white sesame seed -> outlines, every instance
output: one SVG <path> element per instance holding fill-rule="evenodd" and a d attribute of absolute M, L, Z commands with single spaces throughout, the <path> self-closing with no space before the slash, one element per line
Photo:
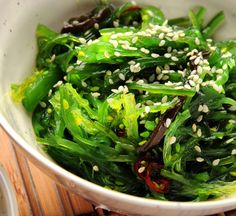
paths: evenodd
<path fill-rule="evenodd" d="M 215 72 L 218 74 L 223 74 L 224 70 L 223 72 L 223 69 L 217 69 Z"/>
<path fill-rule="evenodd" d="M 172 122 L 170 118 L 167 118 L 165 123 L 165 127 L 168 128 L 169 128 L 169 127 L 171 123 Z"/>
<path fill-rule="evenodd" d="M 50 89 L 48 93 L 48 97 L 50 97 L 52 94 L 52 89 Z"/>
<path fill-rule="evenodd" d="M 215 166 L 219 165 L 220 161 L 220 159 L 215 159 L 212 163 L 213 166 Z"/>
<path fill-rule="evenodd" d="M 213 83 L 212 86 L 216 91 L 220 93 L 221 91 L 220 85 L 219 87 L 216 83 Z"/>
<path fill-rule="evenodd" d="M 200 85 L 198 83 L 195 88 L 195 89 L 198 93 L 200 90 Z"/>
<path fill-rule="evenodd" d="M 150 52 L 148 49 L 142 48 L 141 47 L 140 51 L 146 54 L 149 54 Z"/>
<path fill-rule="evenodd" d="M 118 89 L 119 92 L 123 92 L 124 88 L 123 86 L 119 86 Z"/>
<path fill-rule="evenodd" d="M 164 46 L 166 42 L 164 41 L 166 40 L 161 40 L 159 44 L 159 48 L 160 47 Z"/>
<path fill-rule="evenodd" d="M 168 99 L 168 96 L 164 96 L 161 100 L 162 103 L 167 103 Z"/>
<path fill-rule="evenodd" d="M 154 104 L 155 103 L 151 100 L 147 100 L 146 103 L 149 107 L 150 106 Z"/>
<path fill-rule="evenodd" d="M 194 87 L 195 85 L 196 87 L 196 84 L 193 80 L 189 80 L 189 84 Z"/>
<path fill-rule="evenodd" d="M 197 136 L 200 137 L 202 136 L 202 132 L 200 128 L 197 130 Z"/>
<path fill-rule="evenodd" d="M 111 85 L 114 84 L 114 83 L 112 79 L 110 79 L 108 80 Z"/>
<path fill-rule="evenodd" d="M 173 38 L 172 39 L 173 41 L 177 41 L 179 39 L 179 35 L 178 34 L 174 34 Z"/>
<path fill-rule="evenodd" d="M 203 110 L 203 106 L 201 105 L 199 105 L 198 110 L 198 112 L 202 112 Z"/>
<path fill-rule="evenodd" d="M 112 74 L 112 73 L 109 69 L 107 72 L 106 70 L 106 75 L 109 76 L 113 75 Z"/>
<path fill-rule="evenodd" d="M 203 115 L 202 115 L 198 116 L 198 118 L 196 120 L 197 122 L 201 122 L 203 118 Z"/>
<path fill-rule="evenodd" d="M 162 74 L 160 74 L 157 76 L 157 80 L 161 80 L 163 78 L 164 74 L 160 73 Z"/>
<path fill-rule="evenodd" d="M 201 149 L 200 146 L 195 145 L 197 146 L 194 147 L 195 151 L 196 151 L 200 153 L 201 153 Z"/>
<path fill-rule="evenodd" d="M 137 108 L 137 109 L 141 107 L 141 103 L 137 103 L 135 107 Z"/>
<path fill-rule="evenodd" d="M 46 108 L 47 106 L 47 104 L 46 103 L 41 101 L 40 103 L 39 103 L 42 108 Z"/>
<path fill-rule="evenodd" d="M 90 94 L 94 97 L 99 97 L 101 94 L 97 92 L 94 92 Z"/>
<path fill-rule="evenodd" d="M 129 48 L 129 45 L 124 44 L 123 46 L 122 44 L 122 48 L 126 50 L 130 49 Z"/>
<path fill-rule="evenodd" d="M 125 75 L 121 73 L 120 72 L 119 77 L 120 79 L 124 81 L 125 81 Z"/>
<path fill-rule="evenodd" d="M 162 74 L 169 74 L 171 72 L 168 70 L 162 70 Z"/>
<path fill-rule="evenodd" d="M 197 125 L 194 123 L 192 126 L 193 133 L 194 132 L 198 131 L 197 130 Z"/>
<path fill-rule="evenodd" d="M 131 46 L 127 47 L 128 50 L 132 50 L 135 51 L 139 49 L 135 47 L 130 47 Z"/>
<path fill-rule="evenodd" d="M 139 80 L 138 79 L 137 84 L 141 85 L 144 84 L 144 80 Z"/>
<path fill-rule="evenodd" d="M 53 54 L 50 60 L 52 62 L 55 60 L 56 56 L 57 55 Z"/>
<path fill-rule="evenodd" d="M 97 23 L 95 23 L 94 26 L 95 29 L 99 29 L 99 24 Z"/>
<path fill-rule="evenodd" d="M 198 162 L 203 162 L 204 160 L 205 159 L 201 157 L 197 157 L 196 160 Z"/>
<path fill-rule="evenodd" d="M 136 36 L 134 37 L 133 37 L 131 42 L 134 44 L 137 43 L 138 39 L 138 37 Z"/>
<path fill-rule="evenodd" d="M 107 50 L 106 52 L 105 50 L 104 54 L 105 58 L 110 58 L 110 55 Z"/>
<path fill-rule="evenodd" d="M 192 56 L 188 59 L 191 60 L 191 61 L 197 58 L 197 56 L 195 55 Z"/>
<path fill-rule="evenodd" d="M 177 62 L 179 60 L 176 56 L 172 56 L 171 59 L 173 61 Z"/>
<path fill-rule="evenodd" d="M 146 169 L 145 166 L 141 166 L 138 170 L 138 173 L 143 173 L 145 170 Z"/>
<path fill-rule="evenodd" d="M 225 58 L 232 57 L 232 53 L 228 52 L 227 52 L 221 56 L 223 57 L 221 58 Z"/>
<path fill-rule="evenodd" d="M 149 79 L 149 82 L 152 82 L 150 83 L 154 82 L 155 78 L 155 74 L 153 74 L 149 77 L 148 81 Z"/>
<path fill-rule="evenodd" d="M 232 112 L 236 111 L 236 107 L 235 106 L 231 106 L 227 109 L 229 109 L 229 111 L 234 111 Z"/>
<path fill-rule="evenodd" d="M 224 70 L 226 70 L 228 67 L 227 63 L 226 65 L 225 63 L 222 68 Z"/>
<path fill-rule="evenodd" d="M 173 137 L 170 137 L 169 142 L 170 145 L 174 144 L 176 141 L 177 140 L 175 136 L 171 136 Z"/>
<path fill-rule="evenodd" d="M 174 33 L 172 32 L 170 32 L 168 33 L 167 34 L 168 37 L 173 37 L 174 35 Z"/>
<path fill-rule="evenodd" d="M 231 151 L 231 155 L 236 155 L 236 149 L 234 149 Z"/>
<path fill-rule="evenodd" d="M 171 58 L 172 55 L 169 53 L 165 53 L 164 56 L 166 58 Z"/>
<path fill-rule="evenodd" d="M 158 37 L 160 38 L 158 39 L 162 39 L 160 40 L 164 39 L 165 35 L 163 32 L 161 33 L 160 33 Z"/>
<path fill-rule="evenodd" d="M 156 68 L 156 73 L 159 74 L 163 71 L 161 69 L 158 65 Z"/>
<path fill-rule="evenodd" d="M 81 85 L 86 88 L 88 86 L 86 82 L 84 80 L 83 82 L 82 80 Z"/>
<path fill-rule="evenodd" d="M 116 40 L 111 40 L 109 41 L 116 49 L 118 46 L 118 41 Z"/>
<path fill-rule="evenodd" d="M 113 73 L 119 73 L 120 71 L 120 69 L 116 69 Z"/>
<path fill-rule="evenodd" d="M 229 139 L 224 143 L 228 144 L 234 141 L 234 138 L 231 138 Z"/>
<path fill-rule="evenodd" d="M 169 79 L 169 76 L 168 75 L 164 75 L 162 78 L 163 81 L 165 81 Z"/>
<path fill-rule="evenodd" d="M 114 22 L 113 20 L 113 26 L 117 28 L 118 26 L 119 28 L 119 20 L 115 20 Z"/>
<path fill-rule="evenodd" d="M 172 50 L 172 47 L 170 45 L 167 49 L 167 51 L 169 54 Z"/>
<path fill-rule="evenodd" d="M 189 89 L 191 89 L 191 86 L 189 84 L 185 84 L 184 87 L 184 88 Z"/>
<path fill-rule="evenodd" d="M 63 84 L 63 81 L 59 80 L 53 87 L 54 88 L 58 87 Z"/>
<path fill-rule="evenodd" d="M 211 51 L 215 51 L 216 49 L 216 47 L 215 46 L 211 46 L 210 49 Z"/>
<path fill-rule="evenodd" d="M 137 21 L 133 21 L 132 24 L 134 26 L 138 26 L 139 23 Z"/>
<path fill-rule="evenodd" d="M 130 65 L 130 71 L 133 73 L 137 73 L 141 71 L 140 63 L 138 63 L 134 65 Z"/>
<path fill-rule="evenodd" d="M 202 74 L 203 70 L 204 69 L 200 66 L 197 67 L 197 72 L 198 74 Z"/>
<path fill-rule="evenodd" d="M 148 113 L 150 112 L 150 107 L 149 106 L 145 106 L 145 112 Z"/>
<path fill-rule="evenodd" d="M 207 113 L 209 112 L 209 109 L 207 105 L 205 104 L 204 103 L 202 112 Z"/>
<path fill-rule="evenodd" d="M 99 170 L 99 168 L 96 164 L 94 167 L 93 165 L 93 170 L 96 172 L 100 171 Z"/>
<path fill-rule="evenodd" d="M 184 87 L 182 86 L 178 86 L 174 88 L 177 90 L 184 89 Z"/>
<path fill-rule="evenodd" d="M 209 43 L 212 43 L 213 41 L 213 40 L 209 38 L 205 40 Z"/>
<path fill-rule="evenodd" d="M 132 60 L 127 63 L 130 65 L 135 65 L 136 63 L 136 62 Z"/>
<path fill-rule="evenodd" d="M 82 62 L 83 61 L 77 60 L 76 63 L 78 65 L 80 65 Z M 73 69 L 73 68 L 72 67 L 72 69 Z"/>
<path fill-rule="evenodd" d="M 67 68 L 66 72 L 68 73 L 74 69 L 75 68 L 71 65 Z"/>
<path fill-rule="evenodd" d="M 198 37 L 195 38 L 195 43 L 196 45 L 200 45 L 200 41 Z"/>
<path fill-rule="evenodd" d="M 73 20 L 72 24 L 74 25 L 78 25 L 79 23 L 79 21 L 77 20 Z"/>
<path fill-rule="evenodd" d="M 197 65 L 200 63 L 201 59 L 202 58 L 198 57 L 194 60 L 194 64 Z"/>
<path fill-rule="evenodd" d="M 167 64 L 165 64 L 164 67 L 165 70 L 170 70 L 170 66 Z"/>
<path fill-rule="evenodd" d="M 165 26 L 168 24 L 168 20 L 166 19 L 163 23 L 162 25 Z"/>
<path fill-rule="evenodd" d="M 151 57 L 156 58 L 157 58 L 161 55 L 154 53 L 153 54 L 152 52 Z"/>
<path fill-rule="evenodd" d="M 121 56 L 120 52 L 116 52 L 118 51 L 114 52 L 114 54 L 116 57 L 120 57 Z"/>
<path fill-rule="evenodd" d="M 77 39 L 79 40 L 81 44 L 86 44 L 86 39 L 82 38 Z"/>

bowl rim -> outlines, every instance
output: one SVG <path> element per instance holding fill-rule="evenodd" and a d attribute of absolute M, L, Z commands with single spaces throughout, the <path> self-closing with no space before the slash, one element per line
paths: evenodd
<path fill-rule="evenodd" d="M 130 204 L 134 204 L 145 207 L 161 207 L 174 210 L 174 209 L 179 208 L 187 210 L 196 210 L 200 208 L 203 210 L 222 207 L 226 208 L 236 204 L 236 197 L 228 197 L 220 199 L 214 200 L 195 202 L 171 201 L 157 200 L 140 197 L 135 196 L 108 189 L 84 179 L 68 171 L 54 162 L 49 159 L 45 157 L 39 152 L 27 143 L 11 126 L 7 121 L 4 116 L 0 112 L 0 125 L 15 142 L 25 151 L 32 157 L 38 161 L 46 167 L 55 173 L 66 178 L 71 180 L 81 187 L 82 187 L 91 191 L 96 191 L 97 193 L 101 193 L 108 198 L 112 198 L 116 197 L 118 201 L 119 200 L 125 201 L 125 202 Z"/>

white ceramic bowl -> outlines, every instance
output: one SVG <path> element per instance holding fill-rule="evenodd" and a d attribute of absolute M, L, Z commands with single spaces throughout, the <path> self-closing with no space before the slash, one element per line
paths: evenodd
<path fill-rule="evenodd" d="M 16 198 L 6 172 L 0 163 L 0 216 L 17 216 L 19 215 L 17 201 L 16 203 Z"/>
<path fill-rule="evenodd" d="M 65 20 L 72 16 L 85 12 L 94 6 L 95 1 L 83 0 L 79 1 L 73 0 L 40 0 L 36 1 L 28 0 L 0 0 L 0 100 L 0 123 L 18 144 L 29 158 L 40 168 L 59 183 L 64 185 L 71 190 L 81 195 L 96 204 L 99 204 L 109 209 L 130 214 L 175 216 L 176 215 L 203 215 L 216 213 L 236 208 L 236 196 L 225 198 L 220 200 L 203 202 L 198 203 L 192 202 L 170 202 L 146 199 L 132 196 L 108 190 L 80 178 L 70 173 L 56 164 L 37 146 L 32 129 L 30 116 L 26 114 L 22 107 L 14 105 L 9 96 L 9 90 L 11 83 L 21 82 L 31 71 L 33 66 L 36 53 L 35 28 L 38 23 L 42 23 L 48 25 L 58 31 Z M 236 21 L 235 15 L 236 1 L 232 0 L 220 1 L 222 0 L 184 0 L 158 0 L 144 1 L 153 4 L 158 5 L 170 16 L 176 16 L 185 15 L 190 7 L 197 5 L 206 5 L 211 15 L 216 12 L 223 9 L 226 13 L 226 17 L 227 21 L 225 27 L 219 32 L 218 37 L 223 38 L 236 37 L 235 21 Z M 137 3 L 145 3 L 141 0 L 137 0 Z M 116 3 L 121 2 L 125 2 L 116 0 Z"/>

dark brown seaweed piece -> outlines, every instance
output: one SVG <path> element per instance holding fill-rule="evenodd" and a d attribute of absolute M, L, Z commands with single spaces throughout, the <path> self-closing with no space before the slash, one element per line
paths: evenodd
<path fill-rule="evenodd" d="M 94 27 L 95 24 L 99 24 L 107 20 L 111 17 L 112 14 L 114 9 L 113 8 L 110 4 L 109 6 L 101 7 L 97 13 L 96 10 L 91 11 L 89 14 L 78 17 L 71 18 L 66 25 L 62 28 L 61 33 L 69 33 L 76 34 L 84 32 Z"/>
<path fill-rule="evenodd" d="M 185 99 L 185 97 L 179 97 L 179 103 L 174 107 L 166 111 L 161 117 L 159 122 L 151 135 L 150 139 L 142 146 L 138 148 L 138 152 L 145 152 L 149 150 L 160 143 L 164 136 L 165 132 L 167 128 L 166 125 L 166 121 L 168 118 L 172 120 L 172 122 L 175 118 L 177 114 L 182 107 L 184 103 Z"/>

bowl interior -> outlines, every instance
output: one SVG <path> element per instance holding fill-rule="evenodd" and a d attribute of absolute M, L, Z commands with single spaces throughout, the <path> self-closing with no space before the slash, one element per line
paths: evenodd
<path fill-rule="evenodd" d="M 30 115 L 26 113 L 21 105 L 17 105 L 13 103 L 10 97 L 10 87 L 12 83 L 20 83 L 27 75 L 31 73 L 33 67 L 37 49 L 36 50 L 35 30 L 38 23 L 43 23 L 54 29 L 59 31 L 64 21 L 73 16 L 83 13 L 96 5 L 95 1 L 79 0 L 81 1 L 71 0 L 64 1 L 50 0 L 42 0 L 38 1 L 26 0 L 16 0 L 8 1 L 0 0 L 2 6 L 0 10 L 0 43 L 1 47 L 0 52 L 0 123 L 10 131 L 12 131 L 24 140 L 27 144 L 22 148 L 26 149 L 28 148 L 35 149 L 38 154 L 43 155 L 45 160 L 50 159 L 37 145 L 34 134 L 32 130 Z M 198 5 L 202 5 L 208 7 L 208 16 L 211 16 L 220 10 L 224 10 L 226 15 L 226 22 L 224 26 L 217 34 L 217 39 L 236 37 L 235 23 L 236 17 L 236 10 L 235 12 L 236 2 L 233 0 L 229 0 L 226 2 L 219 0 L 210 0 L 206 1 L 202 0 L 178 0 L 174 1 L 170 0 L 150 0 L 144 2 L 160 6 L 167 15 L 167 18 L 176 17 L 186 15 L 189 8 Z M 119 4 L 126 1 L 119 0 L 115 0 L 114 3 Z M 140 4 L 145 4 L 142 0 L 135 1 Z"/>

